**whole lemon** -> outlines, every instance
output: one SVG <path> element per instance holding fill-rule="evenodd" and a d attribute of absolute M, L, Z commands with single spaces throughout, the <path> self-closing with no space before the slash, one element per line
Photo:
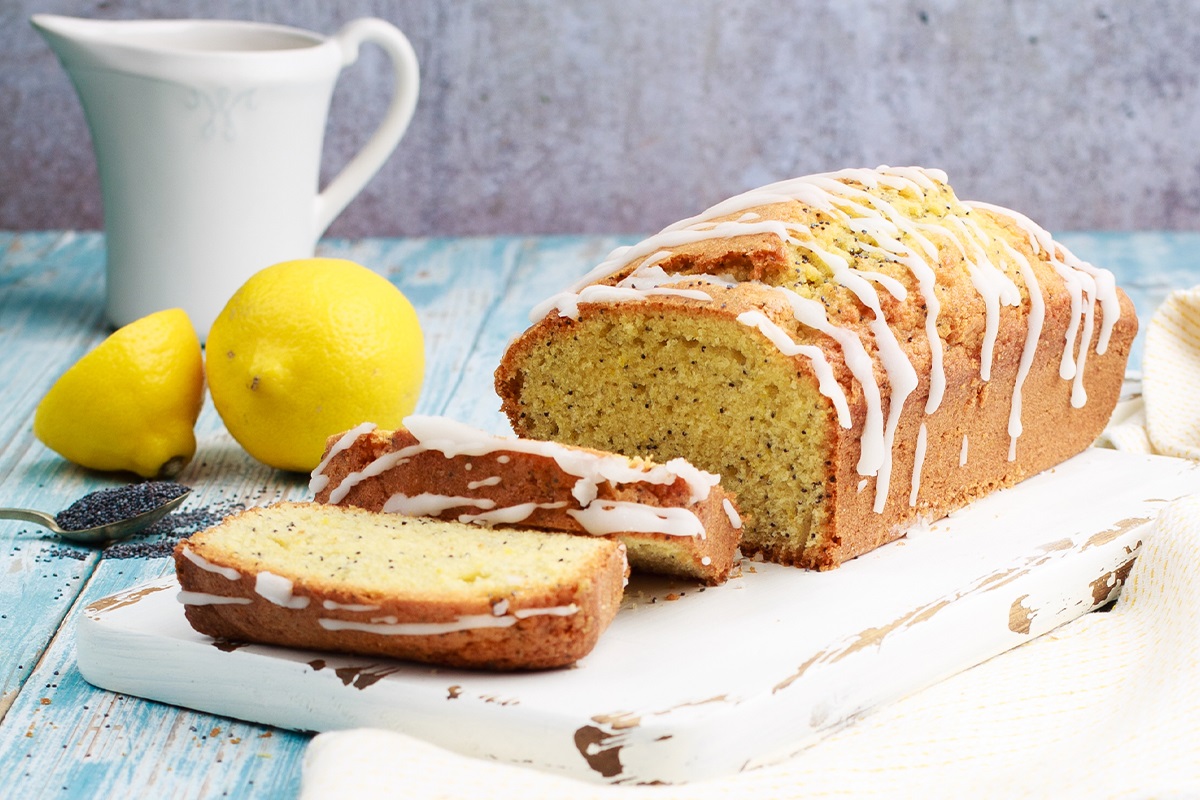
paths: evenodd
<path fill-rule="evenodd" d="M 196 449 L 194 427 L 203 402 L 204 376 L 200 343 L 187 314 L 179 308 L 156 312 L 119 328 L 65 372 L 52 386 L 36 408 L 33 429 L 38 439 L 65 458 L 87 468 L 109 471 L 130 471 L 147 478 L 172 477 L 192 459 Z"/>
<path fill-rule="evenodd" d="M 292 471 L 310 471 L 320 462 L 328 437 L 367 421 L 393 429 L 415 408 L 423 380 L 424 356 L 423 338 L 417 314 L 405 296 L 384 277 L 350 260 L 313 258 L 279 263 L 256 273 L 235 293 L 213 323 L 206 345 L 206 366 L 213 403 L 232 436 L 254 457 L 269 466 Z"/>

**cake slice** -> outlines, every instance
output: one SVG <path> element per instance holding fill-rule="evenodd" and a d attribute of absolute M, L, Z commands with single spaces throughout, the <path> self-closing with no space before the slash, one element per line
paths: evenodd
<path fill-rule="evenodd" d="M 718 485 L 719 477 L 699 470 L 680 458 L 664 464 L 560 444 L 492 435 L 443 417 L 410 416 L 397 431 L 378 430 L 368 423 L 329 440 L 324 458 L 314 471 L 310 487 L 318 502 L 361 507 L 371 510 L 437 517 L 490 526 L 515 526 L 617 538 L 625 543 L 633 570 L 694 578 L 714 586 L 727 579 L 736 557 L 742 524 L 732 496 Z"/>
<path fill-rule="evenodd" d="M 287 502 L 246 510 L 177 544 L 175 562 L 187 619 L 199 633 L 231 640 L 383 656 L 449 666 L 501 670 L 541 669 L 570 665 L 590 652 L 618 610 L 628 572 L 623 545 L 611 540 L 523 530 L 492 531 L 461 523 L 385 514 L 329 505 Z"/>

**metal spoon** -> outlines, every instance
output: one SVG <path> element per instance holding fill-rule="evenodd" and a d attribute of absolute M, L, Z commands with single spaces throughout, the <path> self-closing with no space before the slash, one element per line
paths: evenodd
<path fill-rule="evenodd" d="M 152 509 L 128 518 L 93 527 L 75 530 L 65 530 L 58 524 L 54 515 L 35 510 L 16 508 L 0 508 L 0 519 L 14 519 L 34 523 L 45 527 L 64 539 L 86 544 L 91 544 L 123 540 L 143 530 L 156 522 L 180 505 L 190 492 L 189 488 L 181 494 Z"/>

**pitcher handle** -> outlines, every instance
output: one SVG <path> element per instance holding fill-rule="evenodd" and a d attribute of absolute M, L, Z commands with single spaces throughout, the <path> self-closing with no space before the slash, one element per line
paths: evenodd
<path fill-rule="evenodd" d="M 393 98 L 382 121 L 365 145 L 316 198 L 315 238 L 319 237 L 382 166 L 400 141 L 413 115 L 419 93 L 419 66 L 411 44 L 401 31 L 390 23 L 378 18 L 362 18 L 346 24 L 333 38 L 339 45 L 343 54 L 343 69 L 357 62 L 360 44 L 367 41 L 384 49 L 392 64 L 394 77 Z"/>

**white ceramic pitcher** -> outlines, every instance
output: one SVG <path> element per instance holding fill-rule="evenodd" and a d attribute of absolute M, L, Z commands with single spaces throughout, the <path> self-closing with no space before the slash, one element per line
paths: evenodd
<path fill-rule="evenodd" d="M 418 64 L 410 43 L 397 28 L 380 19 L 356 19 L 331 38 L 289 27 L 247 22 L 207 20 L 102 21 L 36 14 L 31 21 L 61 61 L 78 92 L 90 130 L 102 189 L 107 252 L 107 316 L 117 326 L 163 308 L 184 307 L 202 339 L 232 293 L 257 270 L 283 260 L 311 256 L 320 235 L 389 157 L 406 129 L 418 96 Z M 395 76 L 394 95 L 380 125 L 364 147 L 323 191 L 318 191 L 323 138 L 334 85 L 342 69 L 355 62 L 362 42 L 378 44 L 391 59 Z"/>

